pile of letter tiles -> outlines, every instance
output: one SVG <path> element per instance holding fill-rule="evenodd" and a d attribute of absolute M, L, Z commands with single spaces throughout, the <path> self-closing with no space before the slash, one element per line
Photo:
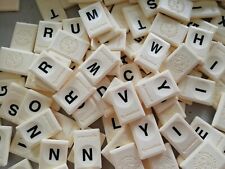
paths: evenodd
<path fill-rule="evenodd" d="M 10 47 L 1 47 L 0 56 L 0 168 L 10 163 L 9 153 L 22 157 L 22 161 L 12 165 L 9 169 L 33 169 L 31 164 L 37 163 L 40 169 L 73 169 L 67 164 L 74 163 L 74 169 L 109 169 L 102 164 L 103 158 L 113 165 L 115 169 L 225 169 L 225 40 L 225 2 L 213 0 L 35 0 L 43 18 L 38 24 L 16 22 L 12 37 Z M 186 120 L 185 106 L 194 103 L 214 107 L 215 113 L 211 124 L 197 116 L 190 124 Z M 75 5 L 79 6 L 79 17 L 68 18 L 64 10 Z M 98 120 L 102 121 L 103 128 L 100 132 L 100 125 L 89 126 Z"/>

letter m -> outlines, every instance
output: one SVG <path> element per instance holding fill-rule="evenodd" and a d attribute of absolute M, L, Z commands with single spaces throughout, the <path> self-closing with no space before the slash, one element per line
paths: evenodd
<path fill-rule="evenodd" d="M 98 71 L 100 69 L 100 65 L 97 64 L 97 62 L 94 62 L 94 63 L 86 68 L 91 71 L 89 72 L 93 74 L 93 76 L 95 76 L 95 75 Z"/>
<path fill-rule="evenodd" d="M 97 9 L 93 9 L 91 14 L 91 12 L 86 12 L 86 14 L 89 20 L 90 21 L 96 18 L 97 16 L 98 18 L 98 14 L 96 10 Z"/>

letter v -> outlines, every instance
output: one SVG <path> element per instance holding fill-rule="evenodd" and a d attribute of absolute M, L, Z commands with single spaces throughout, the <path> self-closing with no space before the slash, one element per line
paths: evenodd
<path fill-rule="evenodd" d="M 124 91 L 124 96 L 120 93 L 118 93 L 118 94 L 125 103 L 129 102 L 128 101 L 127 92 L 127 90 Z"/>

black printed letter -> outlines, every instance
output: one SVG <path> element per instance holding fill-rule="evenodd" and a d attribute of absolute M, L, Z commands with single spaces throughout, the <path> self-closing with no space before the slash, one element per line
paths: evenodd
<path fill-rule="evenodd" d="M 51 38 L 52 38 L 53 33 L 53 29 L 51 28 L 45 27 L 44 32 L 44 36 L 45 38 L 48 33 L 50 39 Z"/>
<path fill-rule="evenodd" d="M 60 149 L 57 149 L 57 152 L 55 153 L 54 149 L 50 148 L 49 155 L 49 160 L 52 160 L 52 156 L 54 155 L 55 160 L 59 160 Z"/>
<path fill-rule="evenodd" d="M 198 39 L 199 43 L 199 45 L 202 45 L 204 39 L 204 35 L 203 35 L 199 38 L 197 33 L 196 32 L 193 43 L 196 43 Z"/>
<path fill-rule="evenodd" d="M 78 96 L 76 94 L 73 98 L 72 94 L 75 92 L 71 91 L 70 92 L 69 94 L 65 96 L 65 100 L 66 100 L 68 104 L 70 104 L 76 99 L 77 99 Z"/>
<path fill-rule="evenodd" d="M 44 61 L 44 62 L 41 63 L 38 67 L 39 69 L 43 71 L 43 72 L 47 74 L 48 73 L 47 68 L 50 68 L 51 70 L 52 66 L 48 64 L 48 63 Z"/>
<path fill-rule="evenodd" d="M 154 40 L 151 47 L 151 51 L 153 52 L 153 50 L 156 55 L 160 50 L 161 50 L 163 46 L 159 46 L 159 44 L 154 42 Z"/>
<path fill-rule="evenodd" d="M 128 102 L 127 91 L 126 89 L 124 92 L 124 96 L 120 93 L 118 93 L 118 94 L 125 103 Z"/>
<path fill-rule="evenodd" d="M 77 30 L 75 30 L 74 25 L 75 24 L 71 24 L 71 29 L 72 33 L 76 34 L 80 32 L 80 26 L 78 22 L 77 24 Z"/>
<path fill-rule="evenodd" d="M 126 70 L 124 73 L 124 79 L 128 81 L 132 81 L 134 77 L 132 74 L 130 77 L 130 78 L 126 75 L 129 73 L 130 74 L 134 73 L 130 70 Z"/>
<path fill-rule="evenodd" d="M 139 124 L 139 128 L 144 132 L 145 136 L 149 136 L 148 135 L 147 131 L 148 123 L 147 124 L 146 122 L 144 127 L 140 125 Z"/>
<path fill-rule="evenodd" d="M 90 22 L 93 18 L 94 20 L 97 16 L 98 18 L 98 14 L 96 10 L 96 9 L 94 9 L 92 10 L 92 14 L 89 12 L 86 13 L 86 14 Z"/>
<path fill-rule="evenodd" d="M 167 81 L 165 80 L 161 86 L 157 88 L 159 89 L 157 90 L 160 90 L 164 88 L 165 89 L 170 89 L 170 86 L 166 86 Z"/>
<path fill-rule="evenodd" d="M 10 110 L 8 112 L 11 116 L 15 116 L 16 115 L 18 110 L 19 110 L 19 106 L 15 104 L 11 104 L 10 106 Z"/>
<path fill-rule="evenodd" d="M 51 19 L 53 19 L 59 16 L 57 13 L 56 15 L 53 9 L 51 9 L 51 13 L 52 15 Z"/>
<path fill-rule="evenodd" d="M 83 149 L 82 153 L 83 152 L 83 161 L 86 161 L 86 156 L 88 157 L 88 158 L 91 161 L 93 160 L 93 155 L 92 155 L 92 148 L 89 148 L 89 155 L 86 149 Z M 85 155 L 87 155 L 85 156 Z"/>
<path fill-rule="evenodd" d="M 32 139 L 42 133 L 40 132 L 42 131 L 37 131 L 38 127 L 36 124 L 35 126 L 34 126 L 26 131 L 28 132 L 26 133 L 32 132 L 30 136 L 31 140 Z"/>
<path fill-rule="evenodd" d="M 39 101 L 35 100 L 33 100 L 29 105 L 29 109 L 34 112 L 35 112 L 39 111 L 41 107 L 41 103 Z M 35 107 L 35 105 L 36 105 L 36 106 Z"/>
<path fill-rule="evenodd" d="M 90 73 L 93 73 L 94 76 L 98 71 L 100 69 L 100 65 L 96 64 L 98 63 L 96 62 L 91 65 L 86 68 L 89 69 L 90 69 Z"/>

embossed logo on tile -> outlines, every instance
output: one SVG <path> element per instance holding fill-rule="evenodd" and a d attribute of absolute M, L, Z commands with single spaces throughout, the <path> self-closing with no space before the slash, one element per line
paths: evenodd
<path fill-rule="evenodd" d="M 68 53 L 70 53 L 74 51 L 74 49 L 79 47 L 77 43 L 77 41 L 70 37 L 64 37 L 66 38 L 62 39 L 59 45 L 60 48 L 64 51 Z"/>
<path fill-rule="evenodd" d="M 118 162 L 118 169 L 138 169 L 140 166 L 139 159 L 135 158 L 137 157 L 132 156 L 129 156 L 125 157 Z"/>
<path fill-rule="evenodd" d="M 169 0 L 168 3 L 168 5 L 170 8 L 171 9 L 178 12 L 183 12 L 184 10 L 185 5 L 183 1 L 184 0 Z"/>
<path fill-rule="evenodd" d="M 198 157 L 197 155 L 195 159 L 194 157 L 194 161 L 193 163 L 194 169 L 215 169 L 217 168 L 216 161 L 216 160 L 210 153 L 206 152 L 202 152 L 198 154 Z"/>
<path fill-rule="evenodd" d="M 160 27 L 160 29 L 161 33 L 167 35 L 168 37 L 172 37 L 176 35 L 178 31 L 177 25 L 176 25 L 173 23 L 172 23 L 164 22 L 166 23 L 162 23 Z"/>
<path fill-rule="evenodd" d="M 32 32 L 29 30 L 20 30 L 22 29 L 16 31 L 16 33 L 15 40 L 14 38 L 15 43 L 21 45 L 21 46 L 30 44 L 31 42 L 31 41 L 30 37 L 32 36 Z"/>

